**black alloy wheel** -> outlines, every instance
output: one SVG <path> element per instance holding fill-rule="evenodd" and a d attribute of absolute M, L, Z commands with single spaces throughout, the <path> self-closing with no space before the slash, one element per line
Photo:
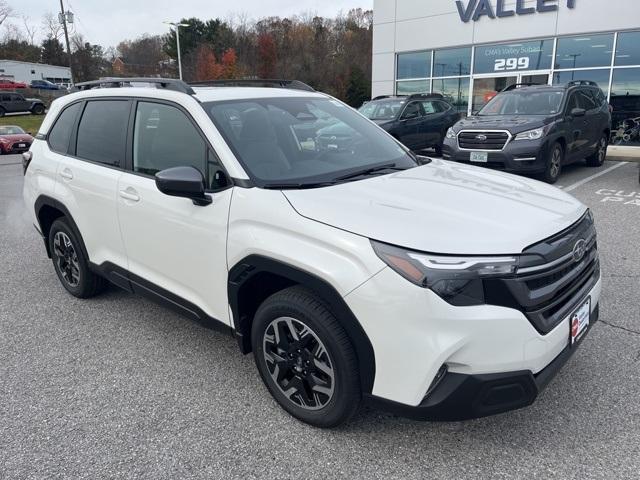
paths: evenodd
<path fill-rule="evenodd" d="M 251 331 L 252 348 L 256 365 L 263 381 L 269 391 L 282 408 L 297 419 L 318 427 L 328 428 L 337 426 L 349 420 L 359 408 L 362 396 L 356 355 L 350 340 L 344 329 L 327 304 L 317 294 L 300 286 L 293 286 L 273 294 L 262 303 L 255 314 Z"/>
<path fill-rule="evenodd" d="M 604 133 L 599 140 L 597 145 L 596 150 L 591 156 L 586 159 L 588 166 L 595 167 L 599 167 L 603 165 L 606 159 L 608 147 L 608 136 Z"/>

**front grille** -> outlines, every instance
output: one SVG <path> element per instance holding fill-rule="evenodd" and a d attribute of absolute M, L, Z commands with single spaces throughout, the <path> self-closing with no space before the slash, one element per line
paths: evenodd
<path fill-rule="evenodd" d="M 23 151 L 28 150 L 30 146 L 28 142 L 16 142 L 11 145 L 11 150 L 14 151 Z M 24 144 L 25 145 L 24 147 L 20 147 L 20 144 Z"/>
<path fill-rule="evenodd" d="M 489 299 L 490 303 L 498 304 L 521 310 L 540 333 L 547 334 L 552 330 L 576 309 L 597 282 L 600 275 L 600 268 L 596 232 L 590 215 L 585 215 L 581 220 L 568 229 L 523 251 L 519 268 L 514 277 L 501 280 L 492 284 Z M 573 252 L 576 243 L 583 239 L 586 243 L 585 254 L 578 260 L 574 259 Z"/>
<path fill-rule="evenodd" d="M 458 135 L 458 144 L 460 148 L 471 150 L 484 150 L 499 151 L 504 148 L 509 139 L 509 134 L 506 132 L 484 131 L 461 131 Z"/>

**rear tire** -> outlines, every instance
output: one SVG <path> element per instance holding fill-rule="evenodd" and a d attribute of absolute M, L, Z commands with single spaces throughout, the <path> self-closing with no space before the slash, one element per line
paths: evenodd
<path fill-rule="evenodd" d="M 556 184 L 562 169 L 562 165 L 564 158 L 564 151 L 562 145 L 557 142 L 551 146 L 551 148 L 549 152 L 543 177 L 544 181 L 550 184 Z"/>
<path fill-rule="evenodd" d="M 106 280 L 90 271 L 88 260 L 84 254 L 81 241 L 76 235 L 66 219 L 62 217 L 54 221 L 49 231 L 48 240 L 52 259 L 57 276 L 65 289 L 72 295 L 78 298 L 89 298 L 101 292 L 106 285 Z"/>
<path fill-rule="evenodd" d="M 2 107 L 0 107 L 0 117 L 4 117 L 6 112 L 4 108 Z"/>
<path fill-rule="evenodd" d="M 43 115 L 45 112 L 45 107 L 39 103 L 32 108 L 32 113 L 36 115 Z"/>
<path fill-rule="evenodd" d="M 337 426 L 349 420 L 358 409 L 361 401 L 361 393 L 356 354 L 345 331 L 324 302 L 315 293 L 298 286 L 294 286 L 273 294 L 259 307 L 252 325 L 252 344 L 256 365 L 263 381 L 272 395 L 282 408 L 297 419 L 317 427 L 328 428 Z"/>
<path fill-rule="evenodd" d="M 586 162 L 588 166 L 593 167 L 599 167 L 603 165 L 606 159 L 607 152 L 608 146 L 608 136 L 604 133 L 599 140 L 598 145 L 594 154 L 586 158 Z"/>

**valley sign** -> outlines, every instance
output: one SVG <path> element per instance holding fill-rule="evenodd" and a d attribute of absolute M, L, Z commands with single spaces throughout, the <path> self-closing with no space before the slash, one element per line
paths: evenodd
<path fill-rule="evenodd" d="M 507 0 L 497 0 L 497 4 L 495 10 L 489 0 L 469 0 L 465 7 L 463 0 L 457 0 L 456 3 L 461 20 L 466 23 L 473 19 L 474 22 L 485 16 L 493 19 L 498 18 L 510 17 L 517 15 L 527 15 L 537 13 L 551 12 L 559 10 L 559 3 L 565 0 L 537 0 L 535 6 L 526 7 L 525 0 L 517 0 L 515 9 L 507 8 L 505 4 Z M 566 7 L 570 9 L 575 9 L 576 0 L 566 0 Z"/>

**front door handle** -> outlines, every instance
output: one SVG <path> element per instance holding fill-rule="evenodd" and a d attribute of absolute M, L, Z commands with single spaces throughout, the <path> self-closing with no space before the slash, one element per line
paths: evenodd
<path fill-rule="evenodd" d="M 134 202 L 138 202 L 140 201 L 140 197 L 135 190 L 129 187 L 130 188 L 128 188 L 124 190 L 120 190 L 119 194 L 121 198 Z"/>
<path fill-rule="evenodd" d="M 74 177 L 72 172 L 69 168 L 65 168 L 60 172 L 60 176 L 65 179 L 70 180 L 72 180 Z"/>

